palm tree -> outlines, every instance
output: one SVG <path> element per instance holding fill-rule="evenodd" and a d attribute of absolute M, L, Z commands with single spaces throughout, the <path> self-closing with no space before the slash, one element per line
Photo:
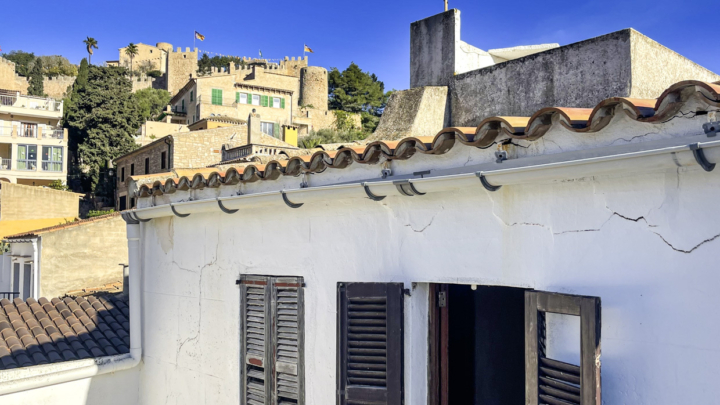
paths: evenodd
<path fill-rule="evenodd" d="M 131 77 L 133 74 L 133 63 L 134 55 L 135 57 L 138 53 L 138 48 L 134 43 L 130 43 L 126 48 L 125 50 L 125 54 L 130 57 L 131 62 L 130 67 L 131 73 Z"/>
<path fill-rule="evenodd" d="M 89 56 L 88 59 L 89 65 L 91 62 L 91 56 L 93 53 L 93 48 L 98 49 L 97 40 L 91 37 L 86 37 L 88 38 L 82 42 L 86 44 L 87 51 Z"/>

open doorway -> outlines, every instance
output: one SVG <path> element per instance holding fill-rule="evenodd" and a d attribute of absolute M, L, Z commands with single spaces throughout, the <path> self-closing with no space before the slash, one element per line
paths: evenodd
<path fill-rule="evenodd" d="M 430 362 L 431 396 L 430 405 L 462 404 L 493 405 L 525 405 L 525 289 L 508 287 L 435 284 L 432 289 L 430 323 Z"/>

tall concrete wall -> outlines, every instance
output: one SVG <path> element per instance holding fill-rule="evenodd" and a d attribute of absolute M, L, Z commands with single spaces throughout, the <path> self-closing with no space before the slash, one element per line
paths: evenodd
<path fill-rule="evenodd" d="M 457 43 L 460 39 L 460 10 L 454 9 L 416 22 L 411 23 L 410 34 L 411 41 L 410 48 L 410 87 L 431 86 L 447 86 L 455 71 L 455 60 Z"/>
<path fill-rule="evenodd" d="M 599 102 L 609 97 L 626 97 L 653 98 L 658 96 L 670 85 L 680 80 L 691 79 L 714 81 L 720 77 L 631 29 L 627 29 L 584 41 L 564 46 L 455 76 L 450 83 L 452 117 L 451 124 L 457 126 L 474 126 L 485 118 L 496 115 L 515 116 L 530 116 L 541 108 L 550 106 L 592 108 Z"/>
<path fill-rule="evenodd" d="M 41 234 L 40 296 L 49 297 L 62 296 L 70 291 L 90 287 L 95 287 L 123 280 L 122 266 L 118 263 L 127 263 L 128 257 L 126 230 L 126 224 L 118 214 L 107 219 L 101 219 L 85 223 L 81 225 Z"/>
<path fill-rule="evenodd" d="M 0 220 L 4 221 L 49 218 L 70 218 L 79 216 L 79 195 L 71 192 L 55 190 L 47 188 L 28 186 L 19 184 L 2 182 L 0 190 Z"/>
<path fill-rule="evenodd" d="M 412 136 L 434 136 L 444 127 L 448 125 L 449 117 L 448 88 L 443 86 L 429 87 L 430 86 L 395 92 L 391 95 L 384 113 L 375 132 L 367 140 L 395 140 Z"/>

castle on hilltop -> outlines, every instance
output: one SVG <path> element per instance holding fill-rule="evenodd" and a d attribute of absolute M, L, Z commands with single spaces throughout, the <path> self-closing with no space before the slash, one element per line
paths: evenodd
<path fill-rule="evenodd" d="M 133 90 L 150 87 L 168 90 L 173 97 L 170 102 L 172 113 L 170 120 L 173 124 L 187 125 L 191 128 L 202 127 L 205 120 L 211 117 L 224 117 L 243 120 L 254 110 L 263 117 L 262 132 L 282 139 L 281 128 L 289 126 L 296 128 L 300 137 L 313 130 L 336 127 L 336 114 L 328 109 L 328 84 L 327 69 L 309 65 L 307 57 L 286 57 L 278 62 L 271 62 L 265 59 L 242 57 L 238 63 L 231 63 L 227 68 L 212 68 L 206 72 L 198 72 L 198 49 L 175 48 L 169 43 L 161 42 L 154 46 L 138 43 L 138 53 L 132 60 L 132 70 L 146 72 L 151 70 L 160 71 L 160 76 L 156 78 L 141 76 L 133 78 Z M 108 64 L 130 68 L 130 59 L 125 53 L 125 48 L 119 48 L 119 61 L 109 61 Z M 359 114 L 350 114 L 349 119 L 352 126 L 360 129 L 361 121 Z"/>

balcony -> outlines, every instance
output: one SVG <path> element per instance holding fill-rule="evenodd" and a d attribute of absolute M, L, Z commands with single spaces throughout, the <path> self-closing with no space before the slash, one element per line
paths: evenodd
<path fill-rule="evenodd" d="M 37 162 L 36 160 L 24 159 L 18 159 L 17 162 L 17 170 L 22 171 L 36 171 L 37 169 Z"/>
<path fill-rule="evenodd" d="M 62 172 L 63 170 L 62 166 L 62 162 L 52 161 L 43 161 L 42 164 L 42 169 L 43 171 L 54 172 Z"/>
<path fill-rule="evenodd" d="M 55 118 L 60 119 L 62 116 L 63 106 L 63 102 L 50 98 L 45 98 L 32 96 L 22 95 L 18 93 L 12 94 L 4 93 L 0 93 L 0 112 L 9 113 L 20 115 L 48 118 Z"/>
<path fill-rule="evenodd" d="M 11 168 L 11 159 L 9 158 L 0 158 L 0 170 L 10 170 Z"/>
<path fill-rule="evenodd" d="M 66 139 L 65 129 L 61 128 L 49 128 L 47 127 L 41 130 L 37 126 L 33 125 L 16 124 L 12 126 L 8 125 L 0 126 L 0 137 L 26 138 L 47 139 L 57 139 L 61 140 Z"/>

